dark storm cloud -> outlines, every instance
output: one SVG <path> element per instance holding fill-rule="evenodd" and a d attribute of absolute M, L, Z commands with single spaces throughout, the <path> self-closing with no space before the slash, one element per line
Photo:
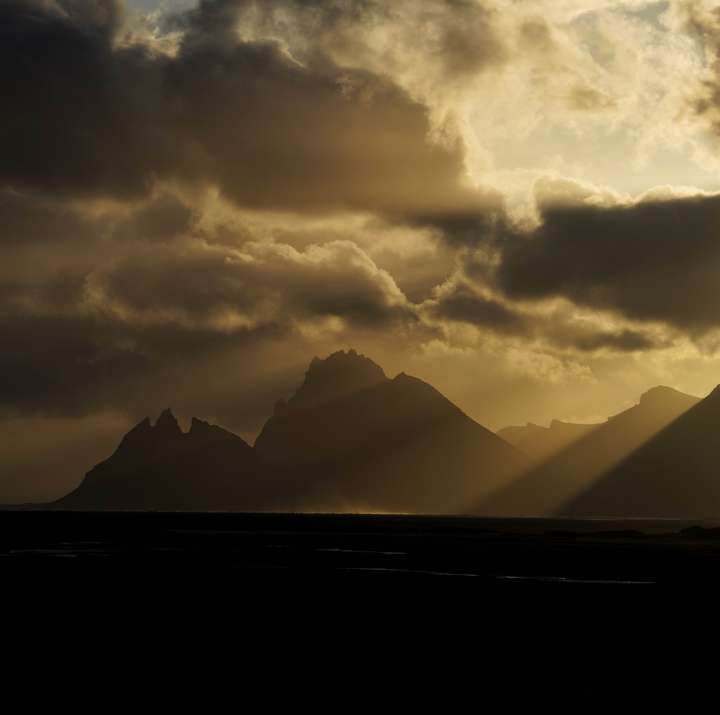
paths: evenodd
<path fill-rule="evenodd" d="M 428 302 L 429 314 L 435 319 L 465 323 L 486 330 L 523 339 L 543 341 L 554 348 L 590 353 L 599 351 L 622 352 L 632 352 L 660 347 L 664 344 L 654 337 L 632 329 L 605 330 L 584 322 L 573 321 L 571 315 L 555 312 L 532 312 L 481 294 L 469 284 L 459 283 L 443 291 L 436 300 Z"/>
<path fill-rule="evenodd" d="M 523 316 L 494 299 L 482 296 L 469 285 L 455 285 L 438 300 L 433 307 L 431 312 L 433 317 L 437 318 L 466 323 L 500 332 L 505 332 L 517 334 L 527 332 L 527 322 Z"/>
<path fill-rule="evenodd" d="M 192 143 L 199 157 L 188 178 L 199 168 L 238 204 L 255 207 L 312 210 L 337 208 L 386 210 L 419 204 L 432 198 L 433 190 L 456 191 L 463 171 L 460 149 L 451 152 L 428 144 L 429 125 L 424 108 L 410 99 L 389 82 L 360 71 L 340 71 L 330 66 L 311 71 L 297 66 L 272 45 L 240 45 L 227 50 L 200 43 L 196 46 L 190 37 L 188 46 L 169 67 L 166 78 L 168 92 L 181 100 L 172 122 Z"/>
<path fill-rule="evenodd" d="M 582 305 L 613 310 L 629 318 L 645 321 L 661 321 L 692 333 L 720 326 L 720 304 L 717 299 L 717 277 L 720 273 L 720 197 L 695 197 L 644 201 L 636 204 L 605 207 L 582 205 L 559 205 L 547 207 L 542 211 L 542 225 L 530 235 L 503 231 L 497 245 L 502 259 L 496 273 L 497 284 L 512 298 L 537 299 L 560 296 Z"/>
<path fill-rule="evenodd" d="M 193 240 L 173 245 L 147 246 L 94 272 L 88 279 L 88 289 L 97 310 L 114 312 L 132 322 L 168 322 L 187 326 L 209 327 L 221 331 L 251 328 L 273 322 L 289 324 L 298 321 L 337 317 L 351 325 L 380 328 L 414 319 L 414 314 L 389 274 L 381 270 L 353 243 L 346 240 L 311 246 L 302 252 L 283 244 L 249 243 L 240 252 L 212 246 Z"/>
<path fill-rule="evenodd" d="M 125 4 L 123 0 L 55 0 L 55 4 L 60 12 L 70 19 L 70 21 L 87 31 L 99 33 L 113 39 L 122 26 L 125 15 Z M 31 4 L 38 5 L 37 0 Z M 53 5 L 51 1 L 45 5 Z"/>
<path fill-rule="evenodd" d="M 232 31 L 240 4 L 216 0 L 183 17 L 185 33 L 176 56 L 161 55 L 146 44 L 121 42 L 119 3 L 108 0 L 48 3 L 37 0 L 11 0 L 0 4 L 0 90 L 7 107 L 0 115 L 0 180 L 17 188 L 35 188 L 50 194 L 140 197 L 158 180 L 173 179 L 215 184 L 239 205 L 309 211 L 333 208 L 400 210 L 416 207 L 438 195 L 454 198 L 463 172 L 461 148 L 437 147 L 428 142 L 429 124 L 426 109 L 388 79 L 357 69 L 341 69 L 321 53 L 302 66 L 274 43 L 241 42 Z"/>
<path fill-rule="evenodd" d="M 488 190 L 474 193 L 472 206 L 466 206 L 454 211 L 418 211 L 411 215 L 400 217 L 412 225 L 436 230 L 450 246 L 457 248 L 486 245 L 491 242 L 496 230 L 496 225 L 504 220 L 504 203 L 501 196 Z"/>
<path fill-rule="evenodd" d="M 165 194 L 157 197 L 138 210 L 133 212 L 124 220 L 118 222 L 114 232 L 114 238 L 121 240 L 142 239 L 152 241 L 163 241 L 187 234 L 191 231 L 196 217 L 195 212 L 175 196 Z"/>
<path fill-rule="evenodd" d="M 111 1 L 54 3 L 37 0 L 10 0 L 0 4 L 0 91 L 5 105 L 0 118 L 0 180 L 18 188 L 35 187 L 53 194 L 104 194 L 125 197 L 143 193 L 151 181 L 153 166 L 161 163 L 163 134 L 155 122 L 161 101 L 156 64 L 143 48 L 113 49 L 113 37 L 118 19 L 116 3 Z"/>
<path fill-rule="evenodd" d="M 0 249 L 4 246 L 12 247 L 12 244 L 35 244 L 42 245 L 73 237 L 89 240 L 97 238 L 97 226 L 83 214 L 67 204 L 17 192 L 7 188 L 0 188 Z"/>
<path fill-rule="evenodd" d="M 634 330 L 623 330 L 614 333 L 600 332 L 583 336 L 576 336 L 572 343 L 574 347 L 580 350 L 590 352 L 605 348 L 621 352 L 643 351 L 659 347 L 659 343 L 648 336 Z"/>

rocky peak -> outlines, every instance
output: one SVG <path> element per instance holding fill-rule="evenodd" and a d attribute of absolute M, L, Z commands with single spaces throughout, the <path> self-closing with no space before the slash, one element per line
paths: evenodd
<path fill-rule="evenodd" d="M 191 439 L 224 438 L 229 438 L 240 439 L 238 436 L 221 427 L 195 417 L 193 417 L 188 435 Z"/>
<path fill-rule="evenodd" d="M 200 435 L 205 434 L 213 430 L 213 425 L 207 422 L 196 417 L 192 417 L 191 422 L 189 433 L 191 435 Z"/>
<path fill-rule="evenodd" d="M 381 367 L 370 359 L 353 350 L 336 352 L 324 359 L 315 357 L 311 362 L 301 386 L 287 403 L 276 408 L 277 414 L 287 410 L 305 409 L 351 394 L 373 387 L 388 380 Z"/>
<path fill-rule="evenodd" d="M 153 431 L 149 417 L 146 417 L 124 435 L 118 447 L 118 452 L 123 453 L 133 449 L 135 445 L 146 443 Z"/>
<path fill-rule="evenodd" d="M 156 422 L 154 428 L 155 432 L 159 435 L 173 437 L 182 435 L 182 431 L 175 416 L 169 408 L 167 408 L 161 413 Z"/>

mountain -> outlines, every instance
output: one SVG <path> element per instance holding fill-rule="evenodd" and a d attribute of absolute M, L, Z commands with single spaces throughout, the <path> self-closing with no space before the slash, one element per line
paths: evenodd
<path fill-rule="evenodd" d="M 237 507 L 252 493 L 257 472 L 257 460 L 253 449 L 239 437 L 219 427 L 194 418 L 187 433 L 182 432 L 175 417 L 170 410 L 165 410 L 153 426 L 147 417 L 127 433 L 112 456 L 92 469 L 75 490 L 54 504 L 59 508 L 82 509 L 210 510 Z"/>
<path fill-rule="evenodd" d="M 291 399 L 279 401 L 253 447 L 228 431 L 193 418 L 189 433 L 183 433 L 171 411 L 165 410 L 153 426 L 147 418 L 134 427 L 123 439 L 113 455 L 90 471 L 77 489 L 54 505 L 60 508 L 83 509 L 342 511 L 459 513 L 527 468 L 529 462 L 519 451 L 471 419 L 427 383 L 402 373 L 391 380 L 375 362 L 351 350 L 312 360 L 302 383 Z"/>
<path fill-rule="evenodd" d="M 429 384 L 403 373 L 390 380 L 378 365 L 353 351 L 336 353 L 324 360 L 314 359 L 299 390 L 286 402 L 280 402 L 255 443 L 258 456 L 287 502 L 285 507 L 300 510 L 377 511 L 438 513 L 462 513 L 493 489 L 500 487 L 529 466 L 527 459 L 509 444 L 467 416 Z"/>
<path fill-rule="evenodd" d="M 593 431 L 599 424 L 580 424 L 563 422 L 554 419 L 549 427 L 544 427 L 531 423 L 521 426 L 510 426 L 502 429 L 497 432 L 499 436 L 537 462 L 543 462 Z"/>
<path fill-rule="evenodd" d="M 599 480 L 562 508 L 563 513 L 581 516 L 632 516 L 661 517 L 717 517 L 720 513 L 720 443 L 717 438 L 720 425 L 720 385 L 713 392 L 649 440 Z"/>
<path fill-rule="evenodd" d="M 539 516 L 568 513 L 563 507 L 662 430 L 699 402 L 698 398 L 680 392 L 668 387 L 661 386 L 652 389 L 642 395 L 637 405 L 610 418 L 583 437 L 532 469 L 524 476 L 496 493 L 476 509 L 483 514 L 502 516 Z"/>

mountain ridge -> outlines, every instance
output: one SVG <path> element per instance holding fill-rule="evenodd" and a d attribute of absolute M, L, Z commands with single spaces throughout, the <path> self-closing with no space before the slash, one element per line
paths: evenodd
<path fill-rule="evenodd" d="M 651 516 L 701 518 L 713 515 L 714 510 L 720 507 L 720 480 L 718 476 L 720 460 L 720 448 L 717 444 L 717 426 L 720 422 L 720 384 L 710 394 L 670 423 L 585 490 L 557 510 L 562 514 L 582 516 L 610 516 L 628 512 L 636 516 Z"/>
<path fill-rule="evenodd" d="M 536 461 L 541 462 L 549 458 L 598 427 L 603 423 L 591 424 L 574 423 L 553 419 L 547 428 L 533 423 L 526 423 L 525 425 L 509 426 L 500 430 L 496 433 L 501 437 Z"/>
<path fill-rule="evenodd" d="M 685 412 L 700 402 L 699 398 L 686 394 L 674 389 L 661 386 L 645 392 L 634 406 L 610 417 L 587 434 L 537 465 L 519 480 L 496 493 L 479 507 L 484 513 L 502 516 L 545 516 L 557 513 L 558 508 L 586 489 L 603 474 L 607 472 Z"/>
<path fill-rule="evenodd" d="M 391 379 L 373 360 L 350 349 L 312 360 L 298 388 L 285 400 L 279 400 L 252 446 L 224 428 L 193 416 L 188 431 L 184 433 L 170 407 L 163 410 L 153 424 L 147 416 L 125 433 L 114 453 L 91 469 L 77 488 L 54 504 L 55 508 L 104 509 L 400 512 L 510 516 L 531 516 L 572 513 L 584 507 L 573 502 L 604 474 L 631 457 L 647 440 L 653 441 L 673 422 L 699 404 L 714 405 L 720 420 L 720 385 L 703 401 L 663 385 L 647 390 L 633 406 L 597 424 L 583 425 L 554 419 L 547 428 L 531 424 L 492 432 L 472 419 L 429 383 L 401 372 Z M 545 441 L 543 453 L 518 444 L 528 435 Z"/>
<path fill-rule="evenodd" d="M 312 360 L 299 387 L 288 400 L 280 400 L 252 446 L 220 427 L 193 418 L 189 432 L 183 434 L 171 409 L 164 410 L 154 425 L 146 417 L 128 432 L 113 455 L 90 471 L 77 490 L 57 502 L 60 507 L 104 507 L 103 485 L 112 493 L 111 506 L 123 505 L 123 484 L 128 488 L 127 503 L 144 508 L 187 508 L 203 489 L 197 482 L 213 485 L 213 497 L 203 499 L 203 507 L 225 504 L 228 508 L 294 510 L 387 510 L 450 513 L 461 511 L 494 487 L 528 467 L 523 454 L 471 418 L 428 383 L 401 372 L 390 380 L 380 366 L 352 349 Z"/>
<path fill-rule="evenodd" d="M 117 448 L 109 457 L 93 467 L 75 490 L 53 503 L 57 508 L 178 509 L 196 508 L 207 509 L 218 509 L 236 502 L 236 489 L 232 482 L 233 475 L 244 470 L 252 472 L 256 471 L 255 456 L 252 448 L 238 436 L 222 428 L 193 417 L 189 432 L 183 432 L 171 410 L 167 407 L 153 425 L 147 416 L 134 426 L 121 440 Z M 203 475 L 201 479 L 188 479 L 187 475 L 193 471 Z"/>

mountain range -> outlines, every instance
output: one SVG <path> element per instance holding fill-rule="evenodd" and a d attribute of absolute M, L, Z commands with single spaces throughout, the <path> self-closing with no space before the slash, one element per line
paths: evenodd
<path fill-rule="evenodd" d="M 636 405 L 596 425 L 553 421 L 548 428 L 533 424 L 506 428 L 495 434 L 473 420 L 430 385 L 403 372 L 390 379 L 374 361 L 351 350 L 312 360 L 299 388 L 286 400 L 279 400 L 253 446 L 226 430 L 193 417 L 189 432 L 183 432 L 171 411 L 165 409 L 154 425 L 147 417 L 127 433 L 112 456 L 93 468 L 75 490 L 52 506 L 67 509 L 199 510 L 375 512 L 531 516 L 690 517 L 720 514 L 720 483 L 716 471 L 720 460 L 714 432 L 720 421 L 720 387 L 703 400 L 667 387 L 656 387 L 643 394 Z"/>
<path fill-rule="evenodd" d="M 526 470 L 531 462 L 518 450 L 467 416 L 429 384 L 403 373 L 390 380 L 375 362 L 351 350 L 312 361 L 300 387 L 289 400 L 280 401 L 252 447 L 234 434 L 194 419 L 189 433 L 183 433 L 169 409 L 152 425 L 147 417 L 125 436 L 114 454 L 90 471 L 76 490 L 55 504 L 67 509 L 226 509 L 304 511 L 357 511 L 461 513 Z"/>
<path fill-rule="evenodd" d="M 571 504 L 576 497 L 592 487 L 595 483 L 643 445 L 699 402 L 697 398 L 667 387 L 661 386 L 651 389 L 640 397 L 639 403 L 584 432 L 580 437 L 535 466 L 519 479 L 505 486 L 475 509 L 481 513 L 506 516 L 574 515 L 575 511 Z M 625 511 L 624 516 L 633 516 L 632 512 Z M 624 511 L 625 507 L 620 504 L 619 509 Z M 662 511 L 654 514 L 660 516 Z"/>
<path fill-rule="evenodd" d="M 498 435 L 523 452 L 535 462 L 543 462 L 591 432 L 600 425 L 594 424 L 580 424 L 553 420 L 548 428 L 535 424 L 529 423 L 523 426 L 510 426 L 497 431 Z"/>
<path fill-rule="evenodd" d="M 716 517 L 720 514 L 720 445 L 717 440 L 720 426 L 720 386 L 709 395 L 686 411 L 563 507 L 562 512 L 578 516 L 612 516 L 629 514 L 640 517 L 651 516 L 699 518 Z"/>

